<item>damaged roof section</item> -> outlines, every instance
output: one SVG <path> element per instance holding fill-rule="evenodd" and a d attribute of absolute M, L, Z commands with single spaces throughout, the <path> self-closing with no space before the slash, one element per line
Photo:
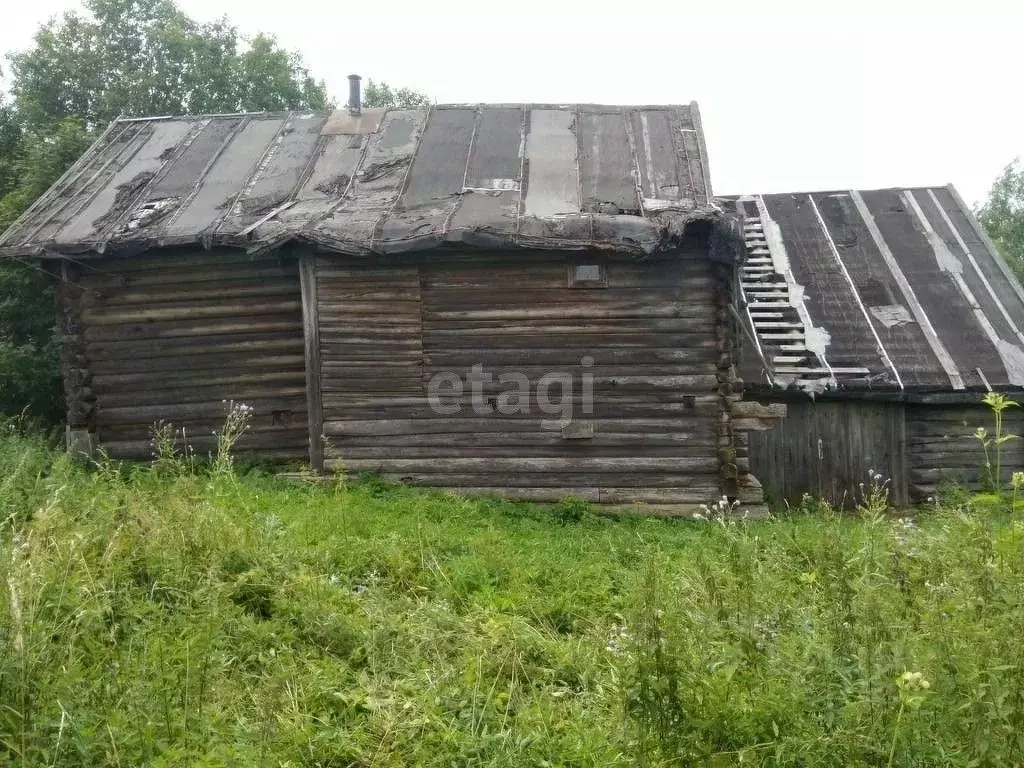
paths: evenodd
<path fill-rule="evenodd" d="M 748 341 L 743 358 L 743 377 L 748 386 L 803 390 L 813 394 L 830 391 L 929 392 L 1020 388 L 1024 383 L 1024 291 L 953 187 L 935 187 L 746 196 L 718 199 L 723 209 L 741 214 L 748 257 L 741 268 L 741 284 Z"/>
<path fill-rule="evenodd" d="M 672 248 L 690 221 L 716 219 L 697 105 L 684 106 L 624 107 L 584 105 L 445 105 L 413 110 L 363 110 L 362 115 L 290 113 L 123 120 L 114 122 L 77 164 L 0 238 L 0 252 L 15 256 L 136 250 L 168 245 L 238 246 L 258 250 L 301 239 L 344 254 L 395 253 L 457 242 L 487 247 L 612 248 L 644 254 Z"/>

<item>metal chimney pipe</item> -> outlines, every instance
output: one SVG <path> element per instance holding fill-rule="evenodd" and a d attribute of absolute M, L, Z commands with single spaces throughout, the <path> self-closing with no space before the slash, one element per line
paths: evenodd
<path fill-rule="evenodd" d="M 360 85 L 361 77 L 355 73 L 348 76 L 350 89 L 349 103 L 348 106 L 351 116 L 359 116 L 361 113 L 361 89 Z"/>

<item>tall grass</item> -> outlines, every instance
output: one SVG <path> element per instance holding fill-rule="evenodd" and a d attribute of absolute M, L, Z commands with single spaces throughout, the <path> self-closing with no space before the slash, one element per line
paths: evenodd
<path fill-rule="evenodd" d="M 417 492 L 372 481 L 301 487 L 225 464 L 206 467 L 168 451 L 150 467 L 77 467 L 37 437 L 6 429 L 0 444 L 0 763 L 29 766 L 134 765 L 397 766 L 934 765 L 1009 766 L 1024 761 L 1024 525 L 1000 508 L 936 507 L 910 521 L 886 517 L 869 487 L 858 517 L 840 517 L 824 507 L 768 522 L 617 520 L 594 516 L 578 504 L 554 509 Z"/>

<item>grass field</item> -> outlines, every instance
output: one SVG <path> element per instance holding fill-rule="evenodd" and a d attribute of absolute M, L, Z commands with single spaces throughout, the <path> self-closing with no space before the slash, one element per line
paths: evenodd
<path fill-rule="evenodd" d="M 751 523 L 603 518 L 574 502 L 546 508 L 417 492 L 368 481 L 309 487 L 235 469 L 226 461 L 200 470 L 171 457 L 144 468 L 78 468 L 40 439 L 7 427 L 0 441 L 0 764 L 39 766 L 323 766 L 912 765 L 1007 766 L 1024 764 L 1024 525 L 999 503 L 951 499 L 906 521 L 881 516 L 878 502 L 846 518 L 810 507 L 777 520 Z"/>

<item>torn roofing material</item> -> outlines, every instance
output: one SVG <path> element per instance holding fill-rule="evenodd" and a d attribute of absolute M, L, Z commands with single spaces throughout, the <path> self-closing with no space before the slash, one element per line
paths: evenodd
<path fill-rule="evenodd" d="M 508 105 L 445 105 L 413 110 L 363 110 L 359 116 L 287 113 L 120 120 L 111 125 L 89 151 L 0 238 L 0 253 L 15 256 L 139 250 L 158 246 L 195 244 L 239 246 L 258 250 L 300 239 L 345 254 L 396 253 L 456 242 L 487 247 L 612 248 L 644 254 L 666 249 L 678 241 L 687 222 L 716 218 L 697 105 L 651 107 Z"/>
<path fill-rule="evenodd" d="M 1024 384 L 1024 290 L 986 237 L 967 206 L 951 186 L 945 187 L 761 195 L 719 198 L 722 208 L 742 215 L 748 257 L 741 268 L 742 316 L 752 341 L 743 357 L 743 377 L 750 387 L 794 388 L 816 393 L 831 391 L 930 392 L 1021 388 Z"/>

